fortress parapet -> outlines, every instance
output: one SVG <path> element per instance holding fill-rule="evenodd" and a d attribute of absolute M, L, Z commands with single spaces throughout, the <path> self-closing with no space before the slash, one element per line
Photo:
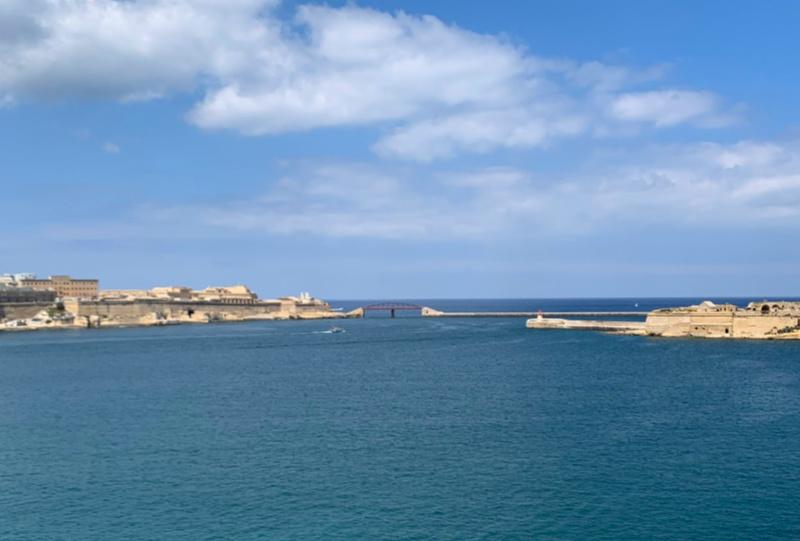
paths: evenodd
<path fill-rule="evenodd" d="M 732 304 L 716 304 L 710 301 L 705 301 L 699 304 L 691 306 L 659 309 L 648 313 L 645 322 L 603 321 L 585 321 L 569 319 L 561 319 L 540 316 L 527 321 L 527 328 L 544 329 L 599 330 L 628 334 L 667 337 L 733 338 L 746 339 L 800 339 L 800 302 L 784 301 L 771 301 L 753 302 L 742 308 Z"/>
<path fill-rule="evenodd" d="M 747 338 L 754 339 L 779 338 L 800 338 L 800 302 L 766 301 L 750 304 L 743 309 L 731 304 L 718 305 L 707 300 L 697 305 L 686 307 L 662 309 L 651 312 L 646 319 L 645 330 L 648 335 L 672 337 Z"/>

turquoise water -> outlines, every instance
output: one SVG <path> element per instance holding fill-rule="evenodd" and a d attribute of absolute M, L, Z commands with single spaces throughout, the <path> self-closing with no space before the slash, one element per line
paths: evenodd
<path fill-rule="evenodd" d="M 800 529 L 800 343 L 645 339 L 589 333 L 526 330 L 519 319 L 375 319 L 339 322 L 348 332 L 325 335 L 326 322 L 266 322 L 209 326 L 0 334 L 0 540 L 128 540 L 581 539 L 798 539 Z"/>

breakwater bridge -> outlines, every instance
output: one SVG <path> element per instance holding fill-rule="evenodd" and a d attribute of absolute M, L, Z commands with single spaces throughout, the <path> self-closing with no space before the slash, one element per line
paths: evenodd
<path fill-rule="evenodd" d="M 425 311 L 430 309 L 423 306 L 415 304 L 399 302 L 382 302 L 378 303 L 367 305 L 350 312 L 350 314 L 356 317 L 366 317 L 368 312 L 388 312 L 390 318 L 395 318 L 397 313 L 401 311 L 419 312 L 421 316 L 424 315 Z"/>
<path fill-rule="evenodd" d="M 532 311 L 518 311 L 500 312 L 496 311 L 452 312 L 441 311 L 433 308 L 417 304 L 400 302 L 391 302 L 387 301 L 368 305 L 358 308 L 347 314 L 352 317 L 366 317 L 369 312 L 379 312 L 388 313 L 390 318 L 395 318 L 398 312 L 418 312 L 421 317 L 439 317 L 482 318 L 491 317 L 514 318 L 532 318 L 540 316 L 547 318 L 582 317 L 604 318 L 609 317 L 645 317 L 650 312 L 642 311 Z"/>

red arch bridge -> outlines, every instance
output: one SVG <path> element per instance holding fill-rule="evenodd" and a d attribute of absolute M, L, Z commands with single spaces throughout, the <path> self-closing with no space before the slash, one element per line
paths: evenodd
<path fill-rule="evenodd" d="M 365 306 L 361 308 L 364 317 L 366 313 L 372 311 L 388 311 L 391 318 L 396 318 L 396 311 L 416 311 L 421 312 L 425 307 L 419 305 L 406 303 L 392 302 L 383 302 Z"/>

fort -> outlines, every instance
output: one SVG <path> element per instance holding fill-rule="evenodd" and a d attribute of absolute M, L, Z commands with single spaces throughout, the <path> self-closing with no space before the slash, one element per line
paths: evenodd
<path fill-rule="evenodd" d="M 529 319 L 526 324 L 528 328 L 539 329 L 601 330 L 633 335 L 667 337 L 684 337 L 730 339 L 800 339 L 800 302 L 772 301 L 752 302 L 743 308 L 730 304 L 715 304 L 709 300 L 693 306 L 659 309 L 648 313 L 645 321 L 586 321 L 540 317 Z"/>
<path fill-rule="evenodd" d="M 199 291 L 183 286 L 158 287 L 147 290 L 101 290 L 97 279 L 74 279 L 68 276 L 53 276 L 47 279 L 39 279 L 30 274 L 4 275 L 0 281 L 0 330 L 31 330 L 45 328 L 140 326 L 266 319 L 316 319 L 346 317 L 342 313 L 332 309 L 328 303 L 305 292 L 297 296 L 288 296 L 275 299 L 261 299 L 245 285 L 207 287 Z"/>
<path fill-rule="evenodd" d="M 307 294 L 302 294 L 298 297 L 285 297 L 273 300 L 243 299 L 230 299 L 223 296 L 219 298 L 198 298 L 182 299 L 159 297 L 103 298 L 89 300 L 83 299 L 70 299 L 63 302 L 65 310 L 74 315 L 80 326 L 95 326 L 160 325 L 183 323 L 202 323 L 228 321 L 241 321 L 263 319 L 317 319 L 342 317 L 342 313 L 332 310 L 327 302 L 314 298 Z"/>
<path fill-rule="evenodd" d="M 63 275 L 59 275 L 51 276 L 46 279 L 40 279 L 31 275 L 19 279 L 19 286 L 41 291 L 53 291 L 59 297 L 77 297 L 86 298 L 98 296 L 99 282 L 97 279 L 75 279 L 69 276 Z"/>
<path fill-rule="evenodd" d="M 800 338 L 800 302 L 771 301 L 753 302 L 743 309 L 729 304 L 718 305 L 706 300 L 698 305 L 681 308 L 670 308 L 653 311 L 648 316 L 645 323 L 645 331 L 647 335 L 673 337 L 740 338 L 763 339 Z"/>

